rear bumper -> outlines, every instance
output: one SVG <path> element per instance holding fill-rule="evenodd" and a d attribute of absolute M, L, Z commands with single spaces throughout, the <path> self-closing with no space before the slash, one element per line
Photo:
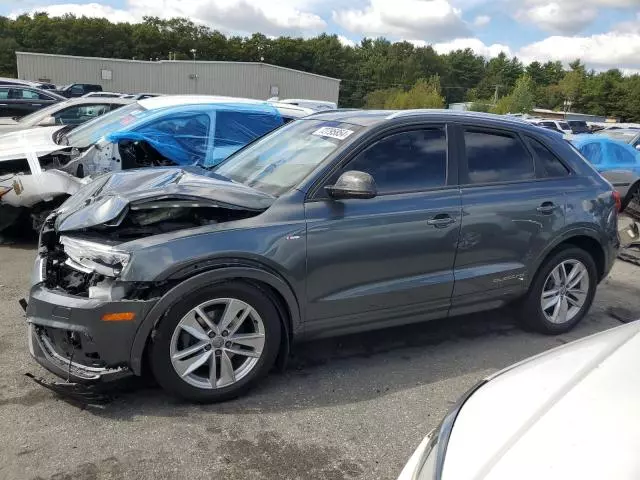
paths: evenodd
<path fill-rule="evenodd" d="M 48 370 L 60 377 L 81 383 L 114 380 L 137 372 L 130 371 L 130 358 L 133 339 L 139 325 L 155 302 L 155 299 L 146 301 L 138 300 L 106 301 L 73 296 L 60 292 L 46 289 L 43 284 L 37 284 L 31 290 L 26 311 L 27 316 L 29 349 L 34 359 Z M 133 312 L 135 316 L 133 321 L 108 322 L 102 321 L 102 316 L 107 313 L 120 313 Z"/>

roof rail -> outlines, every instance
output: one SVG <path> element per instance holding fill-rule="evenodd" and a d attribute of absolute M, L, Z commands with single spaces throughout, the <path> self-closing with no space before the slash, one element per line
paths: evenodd
<path fill-rule="evenodd" d="M 466 117 L 486 118 L 490 118 L 507 122 L 515 122 L 528 124 L 529 122 L 522 118 L 483 112 L 463 111 L 447 109 L 411 109 L 407 110 L 399 110 L 392 113 L 386 119 L 391 119 L 416 115 L 427 114 L 439 114 L 456 115 Z"/>

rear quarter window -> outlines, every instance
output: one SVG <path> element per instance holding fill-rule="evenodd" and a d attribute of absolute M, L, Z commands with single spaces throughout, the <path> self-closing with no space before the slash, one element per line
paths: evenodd
<path fill-rule="evenodd" d="M 564 177 L 569 175 L 570 171 L 555 154 L 550 151 L 547 147 L 537 140 L 536 140 L 528 136 L 526 140 L 534 155 L 534 159 L 536 175 L 537 178 L 551 178 Z"/>

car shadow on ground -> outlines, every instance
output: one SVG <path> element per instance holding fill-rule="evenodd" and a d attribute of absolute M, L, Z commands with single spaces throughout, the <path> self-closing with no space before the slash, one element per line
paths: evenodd
<path fill-rule="evenodd" d="M 620 324 L 617 320 L 607 317 L 605 322 L 601 315 L 587 317 L 572 331 L 564 335 L 551 337 L 522 330 L 510 310 L 501 310 L 322 340 L 296 345 L 291 353 L 286 370 L 281 373 L 273 372 L 255 388 L 243 397 L 223 403 L 197 406 L 200 411 L 221 414 L 241 414 L 274 413 L 363 402 L 385 395 L 401 393 L 405 390 L 425 386 L 456 377 L 469 376 L 469 387 L 478 380 L 489 374 L 535 354 Z M 170 417 L 191 415 L 194 411 L 194 404 L 172 398 L 147 379 L 133 378 L 123 384 L 113 387 L 113 401 L 99 409 L 92 410 L 96 415 L 119 421 L 129 421 L 140 415 Z"/>

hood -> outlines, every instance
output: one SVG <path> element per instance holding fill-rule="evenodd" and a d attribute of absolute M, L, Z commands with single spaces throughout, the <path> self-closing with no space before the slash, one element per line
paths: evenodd
<path fill-rule="evenodd" d="M 525 361 L 492 377 L 467 400 L 456 418 L 448 445 L 443 470 L 443 479 L 596 479 L 607 478 L 623 480 L 640 478 L 640 431 L 637 427 L 640 411 L 640 320 L 572 343 Z"/>
<path fill-rule="evenodd" d="M 266 210 L 276 198 L 252 188 L 226 180 L 202 168 L 150 168 L 104 174 L 69 198 L 56 212 L 57 217 L 55 226 L 58 231 L 70 231 L 102 225 L 115 226 L 121 221 L 128 210 L 142 208 L 150 209 L 157 208 L 214 207 L 260 212 Z"/>
<path fill-rule="evenodd" d="M 53 127 L 43 127 L 35 128 L 8 133 L 4 135 L 0 135 L 0 161 L 22 158 L 27 158 L 33 154 L 39 157 L 67 147 L 56 144 L 53 140 L 53 133 L 64 127 L 57 126 Z"/>
<path fill-rule="evenodd" d="M 17 125 L 18 123 L 17 121 L 10 117 L 4 117 L 0 118 L 0 126 L 9 125 Z"/>

